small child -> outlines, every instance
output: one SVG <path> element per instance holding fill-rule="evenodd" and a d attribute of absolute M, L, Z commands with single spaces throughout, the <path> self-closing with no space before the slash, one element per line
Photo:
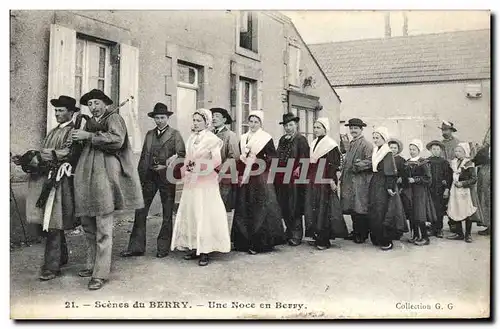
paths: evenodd
<path fill-rule="evenodd" d="M 448 161 L 442 157 L 442 153 L 445 147 L 440 141 L 434 140 L 425 145 L 432 155 L 428 159 L 430 165 L 432 178 L 429 189 L 436 213 L 437 221 L 431 226 L 431 234 L 439 238 L 443 238 L 443 219 L 446 212 L 447 200 L 449 197 L 449 190 L 453 181 L 452 171 Z"/>
<path fill-rule="evenodd" d="M 398 177 L 397 181 L 398 189 L 400 190 L 403 183 L 407 184 L 407 178 L 405 174 L 405 170 L 404 170 L 406 159 L 403 158 L 400 154 L 403 150 L 403 145 L 401 141 L 395 138 L 391 138 L 390 140 L 389 138 L 388 144 L 393 154 L 397 171 L 397 177 Z"/>
<path fill-rule="evenodd" d="M 408 241 L 419 246 L 429 245 L 430 241 L 427 230 L 426 222 L 434 223 L 436 220 L 436 216 L 429 190 L 429 186 L 431 182 L 431 171 L 427 159 L 422 158 L 420 154 L 423 149 L 423 144 L 421 140 L 415 139 L 409 143 L 409 151 L 411 158 L 406 161 L 405 166 L 405 171 L 408 178 L 408 185 L 403 184 L 402 200 L 405 211 L 410 222 L 410 227 L 412 234 L 412 238 Z"/>
<path fill-rule="evenodd" d="M 477 177 L 474 164 L 470 159 L 470 147 L 468 143 L 459 143 L 455 150 L 455 158 L 451 162 L 451 168 L 453 171 L 453 183 L 450 192 L 450 196 L 448 206 L 448 215 L 450 219 L 456 223 L 456 233 L 447 238 L 451 240 L 464 240 L 468 243 L 472 242 L 471 236 L 472 220 L 472 216 L 477 210 L 472 201 L 471 188 L 477 181 Z M 465 219 L 466 231 L 464 237 L 462 223 Z"/>

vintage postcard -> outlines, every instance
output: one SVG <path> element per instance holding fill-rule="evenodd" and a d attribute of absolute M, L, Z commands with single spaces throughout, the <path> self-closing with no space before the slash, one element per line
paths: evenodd
<path fill-rule="evenodd" d="M 130 10 L 10 10 L 10 313 L 11 319 L 458 319 L 463 318 L 488 319 L 491 315 L 491 131 L 491 36 L 489 11 L 448 11 Z"/>

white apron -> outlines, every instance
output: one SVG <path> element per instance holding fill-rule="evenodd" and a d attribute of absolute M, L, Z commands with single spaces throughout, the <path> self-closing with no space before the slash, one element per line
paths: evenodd
<path fill-rule="evenodd" d="M 460 188 L 455 186 L 454 183 L 458 182 L 459 176 L 462 171 L 466 169 L 465 165 L 466 165 L 467 160 L 463 160 L 460 166 L 458 166 L 458 159 L 451 160 L 451 167 L 453 171 L 453 183 L 450 191 L 450 195 L 447 214 L 453 221 L 462 221 L 471 216 L 476 212 L 477 208 L 473 205 L 471 193 L 471 189 L 469 187 L 465 188 Z"/>

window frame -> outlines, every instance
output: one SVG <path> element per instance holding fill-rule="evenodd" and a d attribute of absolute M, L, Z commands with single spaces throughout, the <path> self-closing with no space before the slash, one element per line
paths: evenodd
<path fill-rule="evenodd" d="M 302 49 L 298 43 L 291 41 L 288 44 L 288 50 L 287 73 L 287 83 L 289 88 L 297 89 L 301 89 L 301 81 L 300 81 Z M 296 58 L 295 67 L 292 67 L 291 63 L 292 55 L 292 49 L 297 54 Z M 296 77 L 293 82 L 292 77 Z"/>
<path fill-rule="evenodd" d="M 178 78 L 178 72 L 180 67 L 182 66 L 186 67 L 195 71 L 195 79 L 194 83 L 188 83 L 181 81 L 177 78 L 177 87 L 178 86 L 186 88 L 198 90 L 200 87 L 200 74 L 199 69 L 197 66 L 191 65 L 183 61 L 178 61 L 176 66 L 177 72 L 177 76 Z"/>
<path fill-rule="evenodd" d="M 249 131 L 249 126 L 244 115 L 244 106 L 248 104 L 248 113 L 252 112 L 253 98 L 252 96 L 254 91 L 256 82 L 252 82 L 252 81 L 248 79 L 244 79 L 240 78 L 239 83 L 239 111 L 239 115 L 241 119 L 241 123 L 239 125 L 240 134 L 243 134 Z M 248 84 L 249 90 L 249 95 L 248 102 L 245 102 L 244 98 L 244 94 L 245 84 Z M 246 126 L 246 131 L 245 129 Z"/>
<path fill-rule="evenodd" d="M 89 83 L 91 78 L 90 74 L 91 60 L 90 46 L 92 45 L 97 46 L 98 49 L 105 48 L 104 69 L 104 78 L 100 79 L 98 71 L 97 81 L 102 80 L 104 81 L 104 93 L 111 96 L 113 81 L 113 66 L 111 62 L 111 54 L 113 45 L 107 42 L 102 42 L 93 38 L 87 37 L 84 35 L 77 34 L 76 38 L 75 59 L 75 71 L 73 83 L 74 83 L 75 98 L 77 102 L 77 106 L 82 106 L 79 102 L 80 99 L 83 94 L 91 89 L 91 87 Z M 80 75 L 77 71 L 77 60 L 79 45 L 78 47 L 79 42 L 83 42 L 82 60 L 81 64 L 82 68 Z M 77 91 L 77 85 L 76 81 L 77 77 L 81 77 L 80 86 L 81 90 Z M 100 61 L 100 57 L 96 60 Z M 97 66 L 99 66 L 99 62 L 97 62 Z M 98 88 L 97 84 L 96 88 Z"/>
<path fill-rule="evenodd" d="M 235 16 L 236 24 L 235 34 L 236 38 L 235 49 L 235 53 L 248 58 L 258 61 L 260 61 L 260 55 L 259 51 L 260 47 L 260 39 L 259 34 L 260 30 L 260 18 L 258 12 L 250 11 L 236 11 L 236 18 Z M 241 16 L 244 14 L 251 15 L 252 19 L 252 30 L 254 30 L 252 39 L 255 38 L 255 47 L 251 47 L 257 50 L 251 50 L 240 46 L 240 38 L 241 20 Z"/>
<path fill-rule="evenodd" d="M 256 98 L 258 91 L 258 81 L 242 77 L 240 77 L 238 81 L 238 89 L 237 91 L 238 95 L 236 125 L 237 134 L 241 136 L 244 133 L 248 132 L 248 127 L 247 118 L 244 116 L 243 109 L 244 104 L 247 104 L 249 109 L 248 113 L 258 108 L 258 98 Z M 249 88 L 249 101 L 244 103 L 244 90 L 243 85 L 248 82 Z M 246 132 L 244 127 L 247 127 Z"/>
<path fill-rule="evenodd" d="M 314 139 L 313 126 L 318 117 L 318 111 L 312 108 L 302 107 L 303 106 L 292 105 L 290 112 L 299 117 L 300 119 L 298 126 L 298 132 L 306 137 L 309 143 Z M 305 121 L 300 114 L 301 112 L 304 113 Z M 311 131 L 308 129 L 311 128 Z"/>

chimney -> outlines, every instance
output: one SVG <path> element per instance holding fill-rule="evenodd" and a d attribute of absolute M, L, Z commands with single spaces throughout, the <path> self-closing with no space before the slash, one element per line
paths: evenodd
<path fill-rule="evenodd" d="M 390 38 L 391 36 L 391 27 L 390 16 L 390 12 L 386 12 L 385 15 L 385 36 L 386 38 Z"/>
<path fill-rule="evenodd" d="M 406 12 L 403 12 L 403 17 L 404 21 L 403 26 L 403 36 L 408 36 L 408 18 Z"/>

